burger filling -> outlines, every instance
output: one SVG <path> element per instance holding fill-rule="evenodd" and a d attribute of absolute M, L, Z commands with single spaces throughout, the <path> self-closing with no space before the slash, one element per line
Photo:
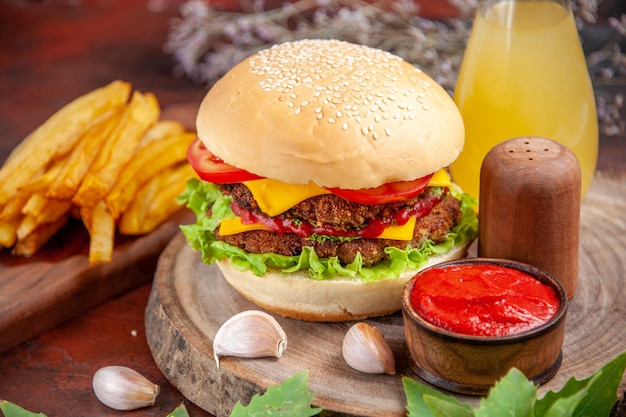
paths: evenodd
<path fill-rule="evenodd" d="M 476 203 L 473 198 L 465 194 L 454 192 L 447 186 L 427 186 L 420 195 L 402 201 L 380 204 L 361 204 L 325 191 L 270 214 L 262 195 L 257 198 L 245 182 L 218 184 L 197 180 L 189 180 L 187 192 L 179 198 L 197 214 L 197 224 L 183 226 L 183 230 L 192 248 L 200 250 L 206 263 L 226 258 L 239 269 L 247 269 L 260 276 L 269 270 L 280 270 L 284 272 L 308 271 L 312 278 L 356 277 L 366 281 L 396 278 L 407 269 L 417 269 L 427 261 L 429 256 L 445 253 L 474 239 L 477 233 L 477 221 L 473 207 Z"/>
<path fill-rule="evenodd" d="M 371 266 L 383 260 L 389 260 L 389 256 L 385 251 L 385 247 L 396 247 L 404 250 L 408 247 L 419 247 L 428 240 L 440 244 L 461 219 L 460 201 L 447 194 L 442 194 L 430 189 L 423 194 L 404 202 L 369 205 L 352 202 L 332 194 L 327 194 L 309 198 L 276 217 L 270 217 L 262 212 L 249 189 L 244 184 L 222 184 L 219 189 L 232 198 L 232 211 L 249 224 L 258 223 L 266 226 L 268 230 L 253 230 L 235 234 L 221 235 L 219 227 L 215 232 L 216 238 L 251 253 L 274 253 L 287 256 L 301 255 L 303 246 L 311 247 L 317 255 L 323 258 L 337 257 L 342 264 L 352 264 L 359 252 L 364 266 Z M 390 225 L 405 225 L 413 216 L 416 220 L 410 240 L 376 238 Z"/>

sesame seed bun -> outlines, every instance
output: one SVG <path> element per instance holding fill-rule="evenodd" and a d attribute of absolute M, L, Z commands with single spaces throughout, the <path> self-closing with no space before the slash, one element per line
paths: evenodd
<path fill-rule="evenodd" d="M 380 50 L 335 40 L 305 40 L 281 44 L 262 51 L 242 61 L 213 86 L 200 106 L 197 118 L 197 135 L 209 150 L 229 164 L 262 176 L 294 184 L 316 183 L 321 186 L 354 189 L 376 187 L 389 182 L 412 180 L 432 173 L 452 163 L 462 150 L 464 139 L 463 121 L 452 99 L 442 87 L 425 74 L 400 58 Z"/>
<path fill-rule="evenodd" d="M 401 309 L 402 293 L 405 285 L 419 270 L 407 270 L 397 278 L 368 282 L 356 279 L 340 278 L 319 281 L 311 278 L 304 272 L 292 273 L 285 275 L 278 272 L 271 272 L 259 277 L 246 270 L 238 270 L 227 260 L 221 260 L 216 263 L 228 283 L 244 297 L 257 305 L 279 315 L 306 321 L 321 322 L 337 322 L 361 319 L 393 313 Z M 420 270 L 438 263 L 466 257 L 469 245 L 454 248 L 446 253 L 430 257 Z"/>

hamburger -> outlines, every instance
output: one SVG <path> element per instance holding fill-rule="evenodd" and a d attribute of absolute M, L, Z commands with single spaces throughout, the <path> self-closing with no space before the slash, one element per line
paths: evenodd
<path fill-rule="evenodd" d="M 463 257 L 477 233 L 477 222 L 473 207 L 477 202 L 453 184 L 447 170 L 464 146 L 464 124 L 448 92 L 416 67 L 385 51 L 335 40 L 304 40 L 280 44 L 258 52 L 234 67 L 209 90 L 197 113 L 197 139 L 189 146 L 188 159 L 200 178 L 190 180 L 181 200 L 196 213 L 197 223 L 182 227 L 191 248 L 201 251 L 204 263 L 216 263 L 228 283 L 239 293 L 262 308 L 281 315 L 308 321 L 343 321 L 388 314 L 400 310 L 402 287 L 417 271 L 438 262 Z"/>

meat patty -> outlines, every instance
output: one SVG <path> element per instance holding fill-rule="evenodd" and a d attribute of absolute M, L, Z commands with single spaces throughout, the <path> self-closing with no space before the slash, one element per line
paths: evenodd
<path fill-rule="evenodd" d="M 366 205 L 349 201 L 333 194 L 325 194 L 304 200 L 281 215 L 288 218 L 305 219 L 315 226 L 327 225 L 342 230 L 349 230 L 357 228 L 376 218 L 389 218 L 395 212 L 402 208 L 409 207 L 418 200 L 419 196 L 402 202 L 373 205 Z M 252 194 L 244 184 L 237 183 L 220 185 L 223 191 L 231 196 L 234 203 L 247 210 L 261 212 Z"/>
<path fill-rule="evenodd" d="M 413 238 L 410 242 L 385 239 L 357 239 L 345 241 L 332 240 L 316 241 L 288 233 L 280 234 L 262 230 L 245 232 L 227 236 L 220 236 L 216 230 L 217 238 L 251 253 L 275 253 L 289 256 L 300 255 L 304 246 L 312 246 L 320 258 L 327 258 L 337 256 L 342 264 L 347 264 L 353 261 L 357 253 L 361 253 L 364 266 L 370 266 L 389 257 L 384 251 L 385 247 L 392 246 L 404 249 L 408 246 L 419 248 L 425 241 L 430 239 L 437 243 L 442 242 L 454 226 L 459 222 L 461 217 L 460 202 L 449 195 L 435 205 L 429 214 L 417 220 Z M 368 209 L 376 206 L 367 206 L 357 214 L 346 213 L 341 215 L 346 223 L 338 223 L 343 226 L 362 215 Z M 334 210 L 321 211 L 318 218 L 328 219 L 333 217 Z M 302 213 L 309 208 L 296 208 L 291 209 Z M 316 205 L 309 203 L 306 207 Z M 254 209 L 251 205 L 247 209 Z"/>

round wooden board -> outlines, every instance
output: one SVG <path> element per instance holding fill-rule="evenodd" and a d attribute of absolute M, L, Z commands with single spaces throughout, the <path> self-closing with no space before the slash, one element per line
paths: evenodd
<path fill-rule="evenodd" d="M 213 358 L 212 341 L 219 326 L 237 312 L 258 308 L 230 288 L 216 267 L 203 264 L 199 254 L 190 249 L 180 234 L 170 244 L 160 258 L 152 291 L 146 311 L 146 332 L 149 345 L 156 363 L 169 381 L 194 403 L 217 417 L 228 416 L 237 401 L 247 404 L 251 397 L 305 369 L 309 370 L 308 385 L 315 394 L 313 405 L 325 409 L 328 415 L 367 416 L 404 416 L 406 402 L 401 380 L 402 376 L 417 377 L 407 365 L 401 314 L 366 320 L 383 332 L 395 355 L 397 363 L 397 375 L 367 375 L 354 370 L 342 360 L 341 347 L 344 334 L 353 323 L 310 323 L 276 316 L 288 336 L 288 346 L 282 358 L 247 359 L 222 358 L 218 369 Z M 596 176 L 594 183 L 583 203 L 581 218 L 581 238 L 579 287 L 569 307 L 561 367 L 556 376 L 540 388 L 541 395 L 548 390 L 559 390 L 571 376 L 583 379 L 626 350 L 626 295 L 625 284 L 626 256 L 626 181 L 622 178 Z M 476 406 L 477 398 L 458 396 L 464 401 Z M 623 379 L 620 392 L 624 390 L 626 383 Z"/>

